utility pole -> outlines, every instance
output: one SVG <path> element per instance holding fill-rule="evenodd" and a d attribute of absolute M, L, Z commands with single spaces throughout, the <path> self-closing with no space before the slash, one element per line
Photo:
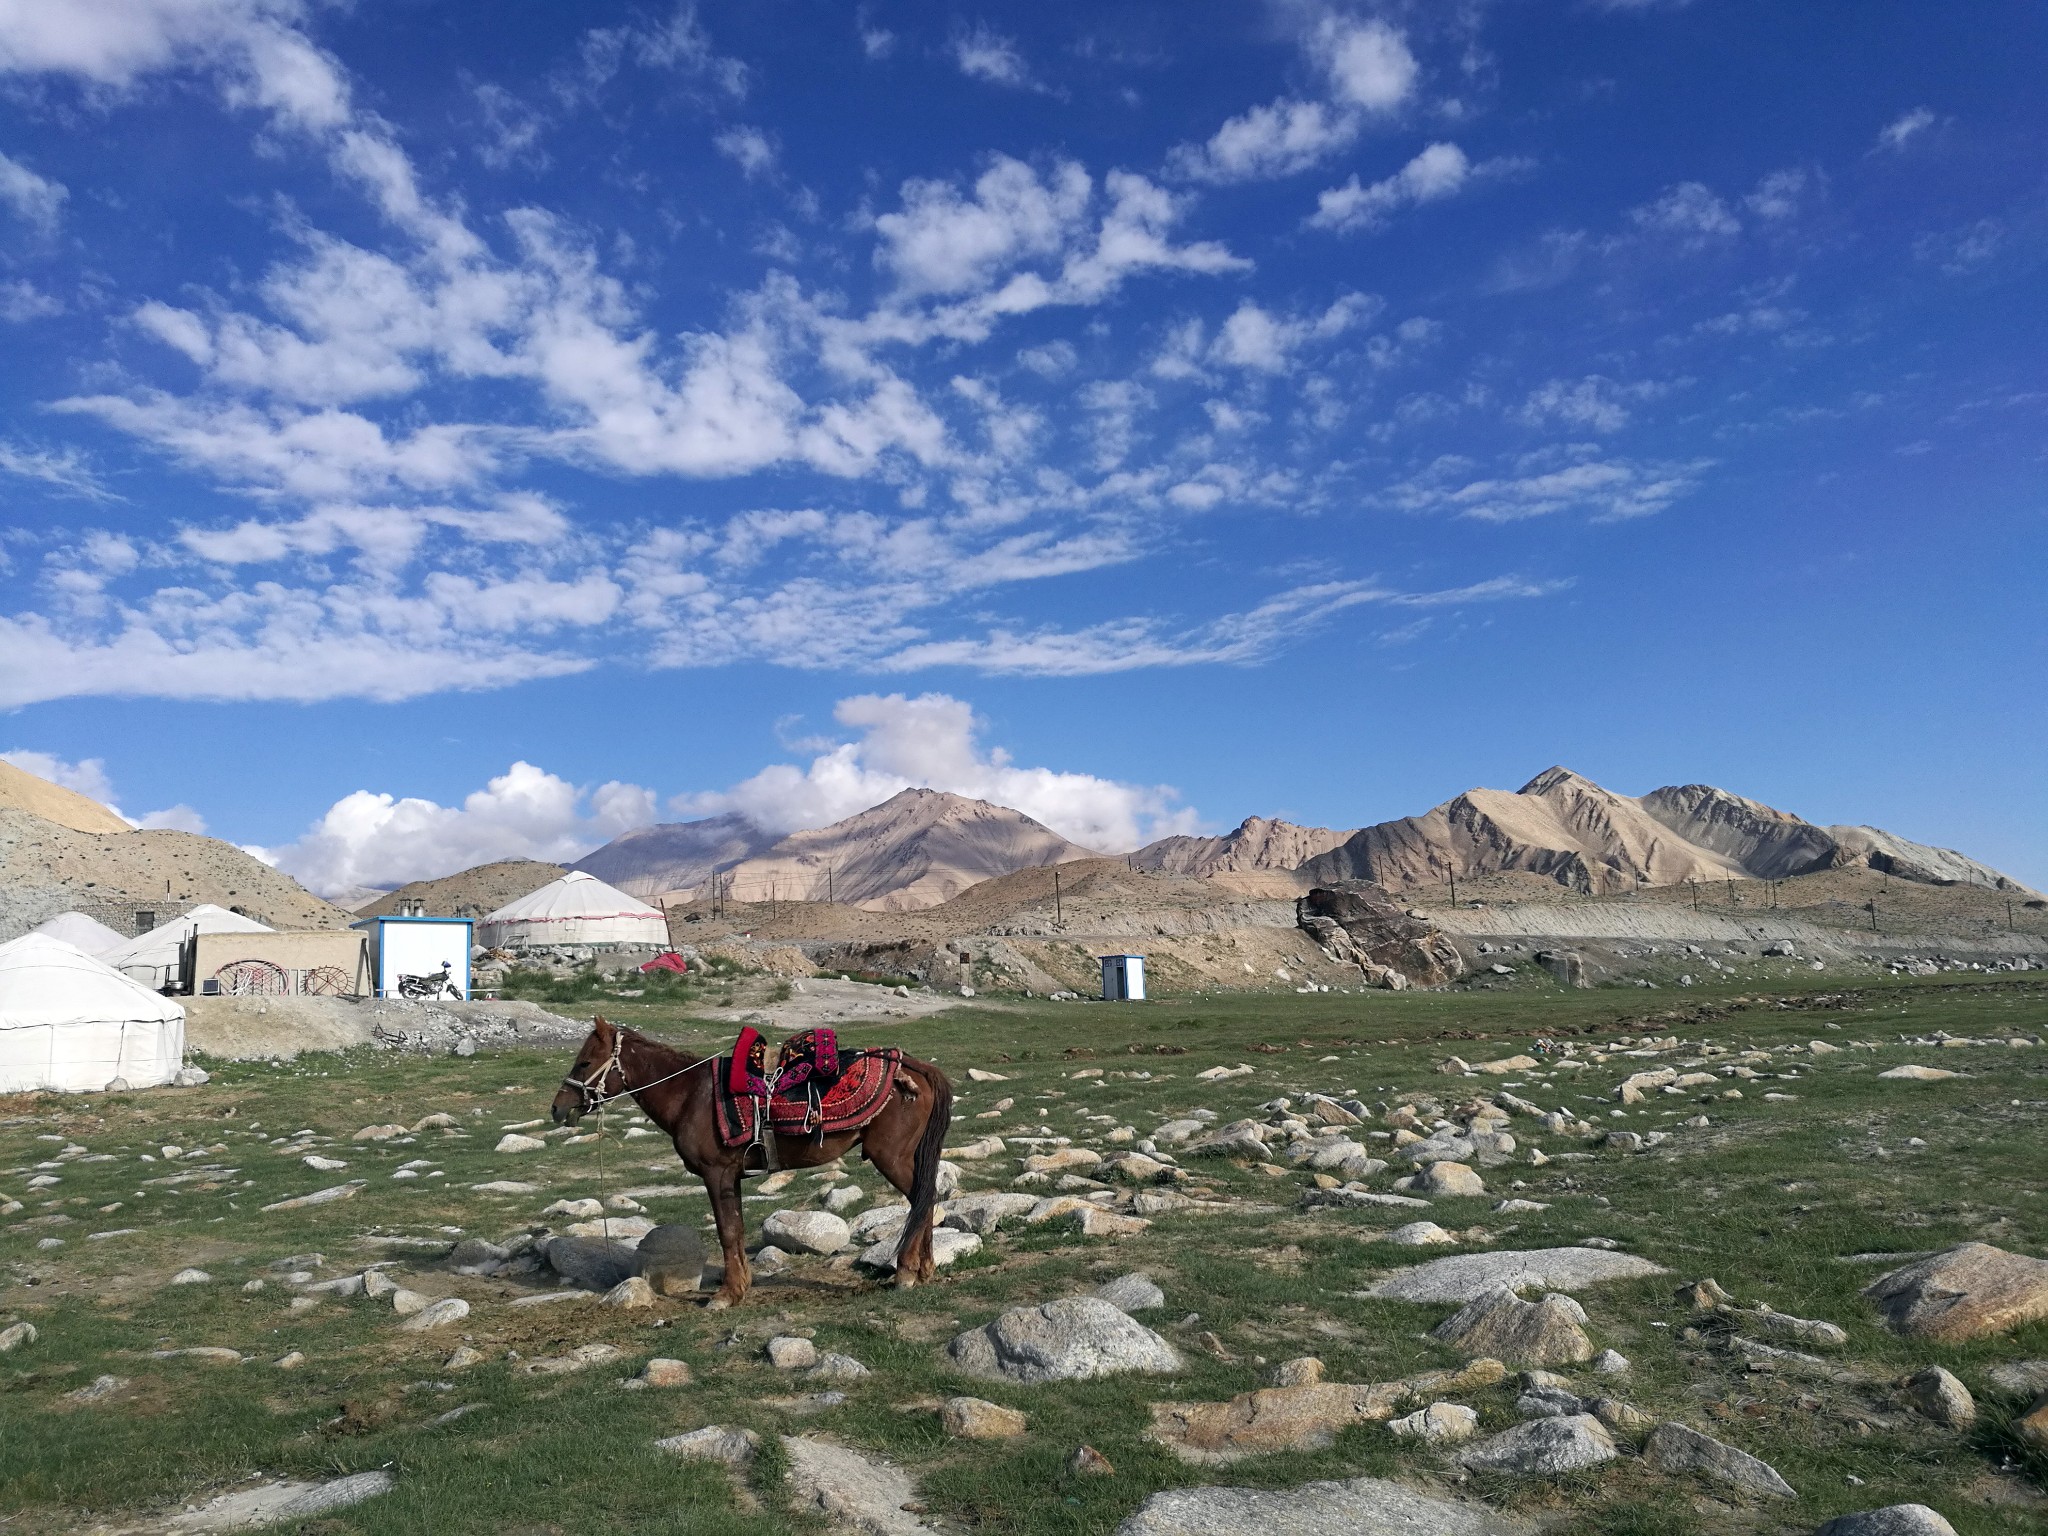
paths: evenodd
<path fill-rule="evenodd" d="M 1454 910 L 1457 905 L 1457 898 L 1455 876 L 1455 869 L 1447 866 L 1450 894 L 1450 905 Z"/>
<path fill-rule="evenodd" d="M 2014 921 L 2013 906 L 2011 900 L 2007 898 L 2005 904 L 2008 920 L 2008 931 L 2014 931 Z"/>
<path fill-rule="evenodd" d="M 836 900 L 833 881 L 834 877 L 833 865 L 828 864 L 827 874 L 828 878 L 828 904 L 834 904 Z"/>
<path fill-rule="evenodd" d="M 1063 913 L 1060 876 L 1058 871 L 1055 867 L 1054 874 L 1056 914 L 1056 928 L 1063 928 Z"/>
<path fill-rule="evenodd" d="M 1689 879 L 1688 882 L 1691 892 L 1693 910 L 1696 914 L 1700 911 L 1699 904 L 1697 879 Z"/>

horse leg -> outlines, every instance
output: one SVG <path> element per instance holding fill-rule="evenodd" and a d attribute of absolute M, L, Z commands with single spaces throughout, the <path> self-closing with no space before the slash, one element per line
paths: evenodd
<path fill-rule="evenodd" d="M 730 1165 L 709 1167 L 701 1173 L 709 1195 L 723 1254 L 725 1267 L 721 1287 L 707 1305 L 707 1310 L 723 1310 L 741 1302 L 750 1287 L 750 1269 L 744 1249 L 744 1213 L 741 1195 L 743 1164 L 735 1160 Z"/>
<path fill-rule="evenodd" d="M 916 1207 L 916 1155 L 920 1127 L 906 1123 L 892 1113 L 873 1123 L 862 1137 L 863 1150 L 871 1164 Z M 931 1278 L 935 1271 L 932 1234 L 936 1219 L 935 1210 L 927 1210 L 915 1231 L 907 1227 L 899 1242 L 894 1284 L 905 1290 Z"/>

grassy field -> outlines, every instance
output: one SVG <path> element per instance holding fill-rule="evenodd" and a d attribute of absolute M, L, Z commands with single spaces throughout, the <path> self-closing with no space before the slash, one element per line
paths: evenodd
<path fill-rule="evenodd" d="M 2048 1023 L 2048 986 L 2013 977 L 1866 985 L 1852 992 L 1722 992 L 1226 997 L 1125 1006 L 1006 1003 L 850 1033 L 851 1044 L 896 1042 L 947 1067 L 962 1088 L 954 1139 L 1039 1125 L 1102 1148 L 1102 1133 L 1208 1107 L 1225 1122 L 1284 1092 L 1352 1090 L 1370 1106 L 1429 1094 L 1448 1107 L 1503 1080 L 1438 1074 L 1447 1055 L 1490 1060 L 1552 1036 L 1591 1051 L 1649 1035 L 1774 1052 L 1740 1100 L 1659 1097 L 1612 1120 L 1614 1085 L 1649 1063 L 1628 1057 L 1505 1079 L 1521 1095 L 1608 1126 L 1673 1133 L 1652 1151 L 1630 1156 L 1514 1121 L 1515 1136 L 1553 1161 L 1487 1170 L 1488 1197 L 1438 1200 L 1430 1216 L 1484 1249 L 1613 1240 L 1674 1273 L 1581 1292 L 1596 1340 L 1635 1362 L 1618 1395 L 1765 1457 L 1801 1495 L 1762 1506 L 1696 1481 L 1661 1478 L 1634 1457 L 1559 1481 L 1464 1478 L 1449 1457 L 1365 1425 L 1324 1450 L 1195 1469 L 1142 1437 L 1151 1401 L 1223 1399 L 1263 1383 L 1267 1363 L 1313 1353 L 1336 1381 L 1372 1382 L 1458 1361 L 1426 1331 L 1452 1310 L 1357 1298 L 1373 1273 L 1460 1250 L 1397 1248 L 1374 1239 L 1404 1215 L 1298 1208 L 1308 1178 L 1214 1160 L 1188 1164 L 1199 1183 L 1261 1209 L 1160 1219 L 1120 1242 L 1009 1228 L 931 1286 L 900 1295 L 819 1258 L 762 1283 L 743 1309 L 713 1315 L 681 1301 L 629 1312 L 584 1303 L 508 1310 L 518 1283 L 456 1276 L 417 1259 L 396 1272 L 417 1291 L 467 1298 L 471 1315 L 436 1333 L 403 1333 L 385 1302 L 332 1296 L 298 1308 L 274 1261 L 318 1253 L 321 1280 L 399 1256 L 368 1237 L 503 1237 L 541 1227 L 551 1200 L 690 1180 L 659 1137 L 628 1138 L 617 1114 L 599 1139 L 518 1155 L 493 1153 L 502 1128 L 544 1116 L 569 1053 L 427 1058 L 368 1053 L 225 1065 L 203 1089 L 0 1101 L 0 1220 L 0 1323 L 32 1321 L 40 1338 L 0 1358 L 0 1532 L 112 1530 L 270 1476 L 322 1477 L 389 1466 L 395 1491 L 304 1527 L 326 1533 L 780 1532 L 813 1528 L 785 1511 L 777 1433 L 819 1433 L 898 1461 L 916 1478 L 935 1524 L 1007 1536 L 1107 1533 L 1153 1489 L 1212 1481 L 1282 1487 L 1325 1476 L 1390 1475 L 1602 1533 L 1807 1532 L 1833 1514 L 1915 1499 L 1938 1507 L 1968 1536 L 2048 1528 L 2039 1468 L 2015 1463 L 1982 1372 L 1999 1361 L 2048 1357 L 2048 1323 L 1979 1345 L 1937 1346 L 1891 1337 L 1857 1292 L 1887 1266 L 1850 1255 L 1934 1250 L 1968 1238 L 2048 1253 L 2048 1050 L 1902 1045 L 1900 1035 L 2037 1036 Z M 1147 1317 L 1185 1356 L 1182 1373 L 1037 1387 L 970 1382 L 944 1367 L 943 1342 L 1012 1304 L 1051 1299 L 1142 1268 L 1169 1298 Z M 1746 1303 L 1842 1324 L 1858 1382 L 1752 1370 L 1671 1298 L 1677 1283 L 1707 1275 Z M 807 1418 L 775 1401 L 816 1389 L 770 1368 L 760 1344 L 794 1330 L 871 1367 L 840 1407 Z M 1979 1392 L 1986 1421 L 1966 1436 L 1901 1408 L 1889 1383 L 1925 1363 L 1945 1364 Z M 751 1426 L 768 1446 L 745 1479 L 656 1452 L 653 1440 L 708 1424 Z M 612 1018 L 699 1050 L 721 1046 L 734 1027 L 653 995 L 604 1005 Z M 933 1410 L 962 1391 L 1026 1410 L 1031 1432 L 1014 1443 L 948 1440 Z M 528 1375 L 523 1363 L 593 1341 L 618 1345 L 621 1356 L 574 1375 Z M 694 1386 L 625 1392 L 619 1383 L 653 1355 L 686 1360 Z M 348 1201 L 265 1214 L 260 1206 L 354 1178 L 367 1181 Z M 350 1139 L 364 1125 L 414 1123 L 439 1111 L 458 1125 L 375 1143 Z M 1466 1396 L 1489 1431 L 1516 1422 L 1508 1384 Z M 1910 1060 L 1960 1071 L 1943 1083 L 1878 1081 L 1877 1072 Z M 698 1222 L 707 1207 L 698 1193 L 646 1201 L 656 1219 Z M 1114 1477 L 1070 1477 L 1064 1459 L 1085 1442 L 1111 1459 Z M 824 1186 L 801 1178 L 780 1199 L 749 1202 L 750 1231 L 775 1206 L 811 1201 Z M 965 1188 L 1001 1187 L 1016 1162 L 969 1163 Z M 240 1350 L 241 1366 L 151 1353 L 200 1345 Z M 94 1403 L 65 1399 L 104 1373 L 131 1384 Z M 485 1194 L 470 1186 L 499 1178 L 534 1182 L 541 1194 Z M 1196 1072 L 1242 1061 L 1253 1075 L 1205 1084 Z M 865 1164 L 848 1164 L 869 1196 L 894 1198 Z M 456 1372 L 443 1363 L 466 1340 L 486 1359 Z M 1508 1194 L 1548 1203 L 1540 1212 L 1494 1214 Z M 302 1165 L 308 1150 L 350 1165 L 324 1174 Z M 1009 1082 L 968 1085 L 970 1065 L 1006 1073 Z M 45 1161 L 59 1184 L 27 1188 Z M 211 1279 L 169 1284 L 187 1266 Z"/>

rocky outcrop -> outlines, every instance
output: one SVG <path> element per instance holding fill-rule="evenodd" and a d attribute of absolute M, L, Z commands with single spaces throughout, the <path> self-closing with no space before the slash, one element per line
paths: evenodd
<path fill-rule="evenodd" d="M 2048 1261 L 2007 1252 L 1987 1244 L 1971 1241 L 1887 1273 L 1862 1292 L 1875 1303 L 1887 1327 L 1897 1334 L 1953 1343 L 2005 1333 L 2022 1324 L 2048 1316 Z"/>
<path fill-rule="evenodd" d="M 1352 831 L 1302 826 L 1285 821 L 1251 816 L 1230 833 L 1215 837 L 1173 836 L 1148 845 L 1130 856 L 1130 866 L 1141 870 L 1198 876 L 1255 870 L 1291 870 L 1340 845 L 1353 835 Z"/>
<path fill-rule="evenodd" d="M 1355 883 L 1342 889 L 1316 887 L 1296 903 L 1296 922 L 1333 961 L 1358 965 L 1368 983 L 1396 990 L 1412 985 L 1437 986 L 1462 975 L 1467 967 L 1453 944 L 1429 922 L 1408 915 L 1376 886 Z"/>

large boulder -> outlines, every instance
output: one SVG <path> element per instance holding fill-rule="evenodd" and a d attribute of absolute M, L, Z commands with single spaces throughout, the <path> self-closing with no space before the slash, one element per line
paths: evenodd
<path fill-rule="evenodd" d="M 1466 965 L 1453 943 L 1430 922 L 1411 915 L 1378 886 L 1332 870 L 1344 883 L 1342 890 L 1318 886 L 1296 902 L 1297 925 L 1339 963 L 1356 964 L 1373 984 L 1389 985 L 1388 972 L 1400 976 L 1400 985 L 1439 986 L 1465 973 Z M 1313 867 L 1344 857 L 1341 849 L 1310 862 Z M 1311 866 L 1311 878 L 1320 878 Z"/>
<path fill-rule="evenodd" d="M 1320 1481 L 1278 1490 L 1231 1487 L 1180 1488 L 1153 1494 L 1116 1528 L 1115 1536 L 1242 1536 L 1248 1532 L 1264 1532 L 1274 1536 L 1534 1536 L 1536 1526 L 1480 1505 L 1448 1502 L 1390 1481 L 1363 1477 L 1342 1481 Z"/>
<path fill-rule="evenodd" d="M 781 1442 L 788 1460 L 787 1483 L 798 1511 L 823 1518 L 835 1526 L 871 1536 L 914 1536 L 931 1528 L 905 1508 L 919 1505 L 915 1484 L 898 1466 L 836 1444 L 806 1437 L 784 1436 Z"/>
<path fill-rule="evenodd" d="M 657 1226 L 639 1242 L 636 1252 L 638 1272 L 657 1294 L 671 1297 L 691 1294 L 703 1288 L 708 1257 L 703 1235 L 694 1227 L 678 1224 L 665 1224 Z"/>
<path fill-rule="evenodd" d="M 1594 1416 L 1584 1414 L 1536 1418 L 1472 1445 L 1457 1458 L 1467 1469 L 1499 1471 L 1528 1475 L 1553 1476 L 1597 1465 L 1617 1458 L 1620 1452 L 1606 1426 Z"/>
<path fill-rule="evenodd" d="M 1595 1350 L 1583 1327 L 1587 1316 L 1577 1302 L 1563 1295 L 1546 1295 L 1536 1302 L 1525 1302 L 1503 1287 L 1472 1301 L 1433 1331 L 1434 1335 L 1470 1356 L 1494 1358 L 1511 1364 L 1542 1367 L 1585 1362 L 1594 1356 Z"/>
<path fill-rule="evenodd" d="M 1862 1292 L 1876 1304 L 1885 1325 L 1898 1334 L 1952 1343 L 2002 1334 L 2024 1323 L 2048 1317 L 2048 1261 L 2010 1253 L 1987 1244 L 1973 1242 L 1960 1245 L 1885 1274 Z"/>
<path fill-rule="evenodd" d="M 1839 1516 L 1817 1529 L 1813 1536 L 1958 1536 L 1952 1524 L 1932 1508 L 1919 1504 L 1903 1504 Z"/>
<path fill-rule="evenodd" d="M 1226 1402 L 1154 1403 L 1147 1437 L 1167 1446 L 1185 1461 L 1226 1462 L 1248 1455 L 1321 1449 L 1330 1445 L 1340 1430 L 1361 1423 L 1382 1422 L 1392 1418 L 1408 1391 L 1402 1382 L 1363 1385 L 1329 1383 L 1267 1388 L 1242 1393 Z"/>
<path fill-rule="evenodd" d="M 1773 1467 L 1759 1459 L 1684 1425 L 1667 1422 L 1653 1430 L 1644 1446 L 1644 1459 L 1651 1467 L 1668 1474 L 1697 1473 L 1751 1492 L 1786 1498 L 1797 1498 L 1796 1492 Z"/>
<path fill-rule="evenodd" d="M 947 1348 L 954 1365 L 971 1375 L 1029 1383 L 1090 1378 L 1128 1372 L 1164 1374 L 1180 1369 L 1180 1358 L 1168 1342 L 1105 1299 L 1095 1297 L 1069 1297 L 1039 1305 L 1010 1309 L 983 1327 L 960 1333 Z"/>
<path fill-rule="evenodd" d="M 635 1249 L 625 1244 L 562 1235 L 547 1242 L 545 1256 L 548 1266 L 569 1285 L 586 1290 L 606 1293 L 621 1282 L 639 1272 L 639 1258 Z"/>
<path fill-rule="evenodd" d="M 762 1233 L 766 1241 L 787 1252 L 828 1255 L 842 1251 L 851 1244 L 851 1229 L 845 1220 L 828 1212 L 811 1210 L 779 1210 L 769 1215 L 763 1223 Z"/>
<path fill-rule="evenodd" d="M 1662 1267 L 1633 1255 L 1595 1248 L 1564 1247 L 1547 1249 L 1464 1254 L 1442 1258 L 1388 1276 L 1368 1289 L 1371 1296 L 1425 1303 L 1468 1302 L 1504 1286 L 1512 1290 L 1538 1288 L 1548 1291 L 1572 1292 L 1591 1285 L 1668 1273 Z"/>

